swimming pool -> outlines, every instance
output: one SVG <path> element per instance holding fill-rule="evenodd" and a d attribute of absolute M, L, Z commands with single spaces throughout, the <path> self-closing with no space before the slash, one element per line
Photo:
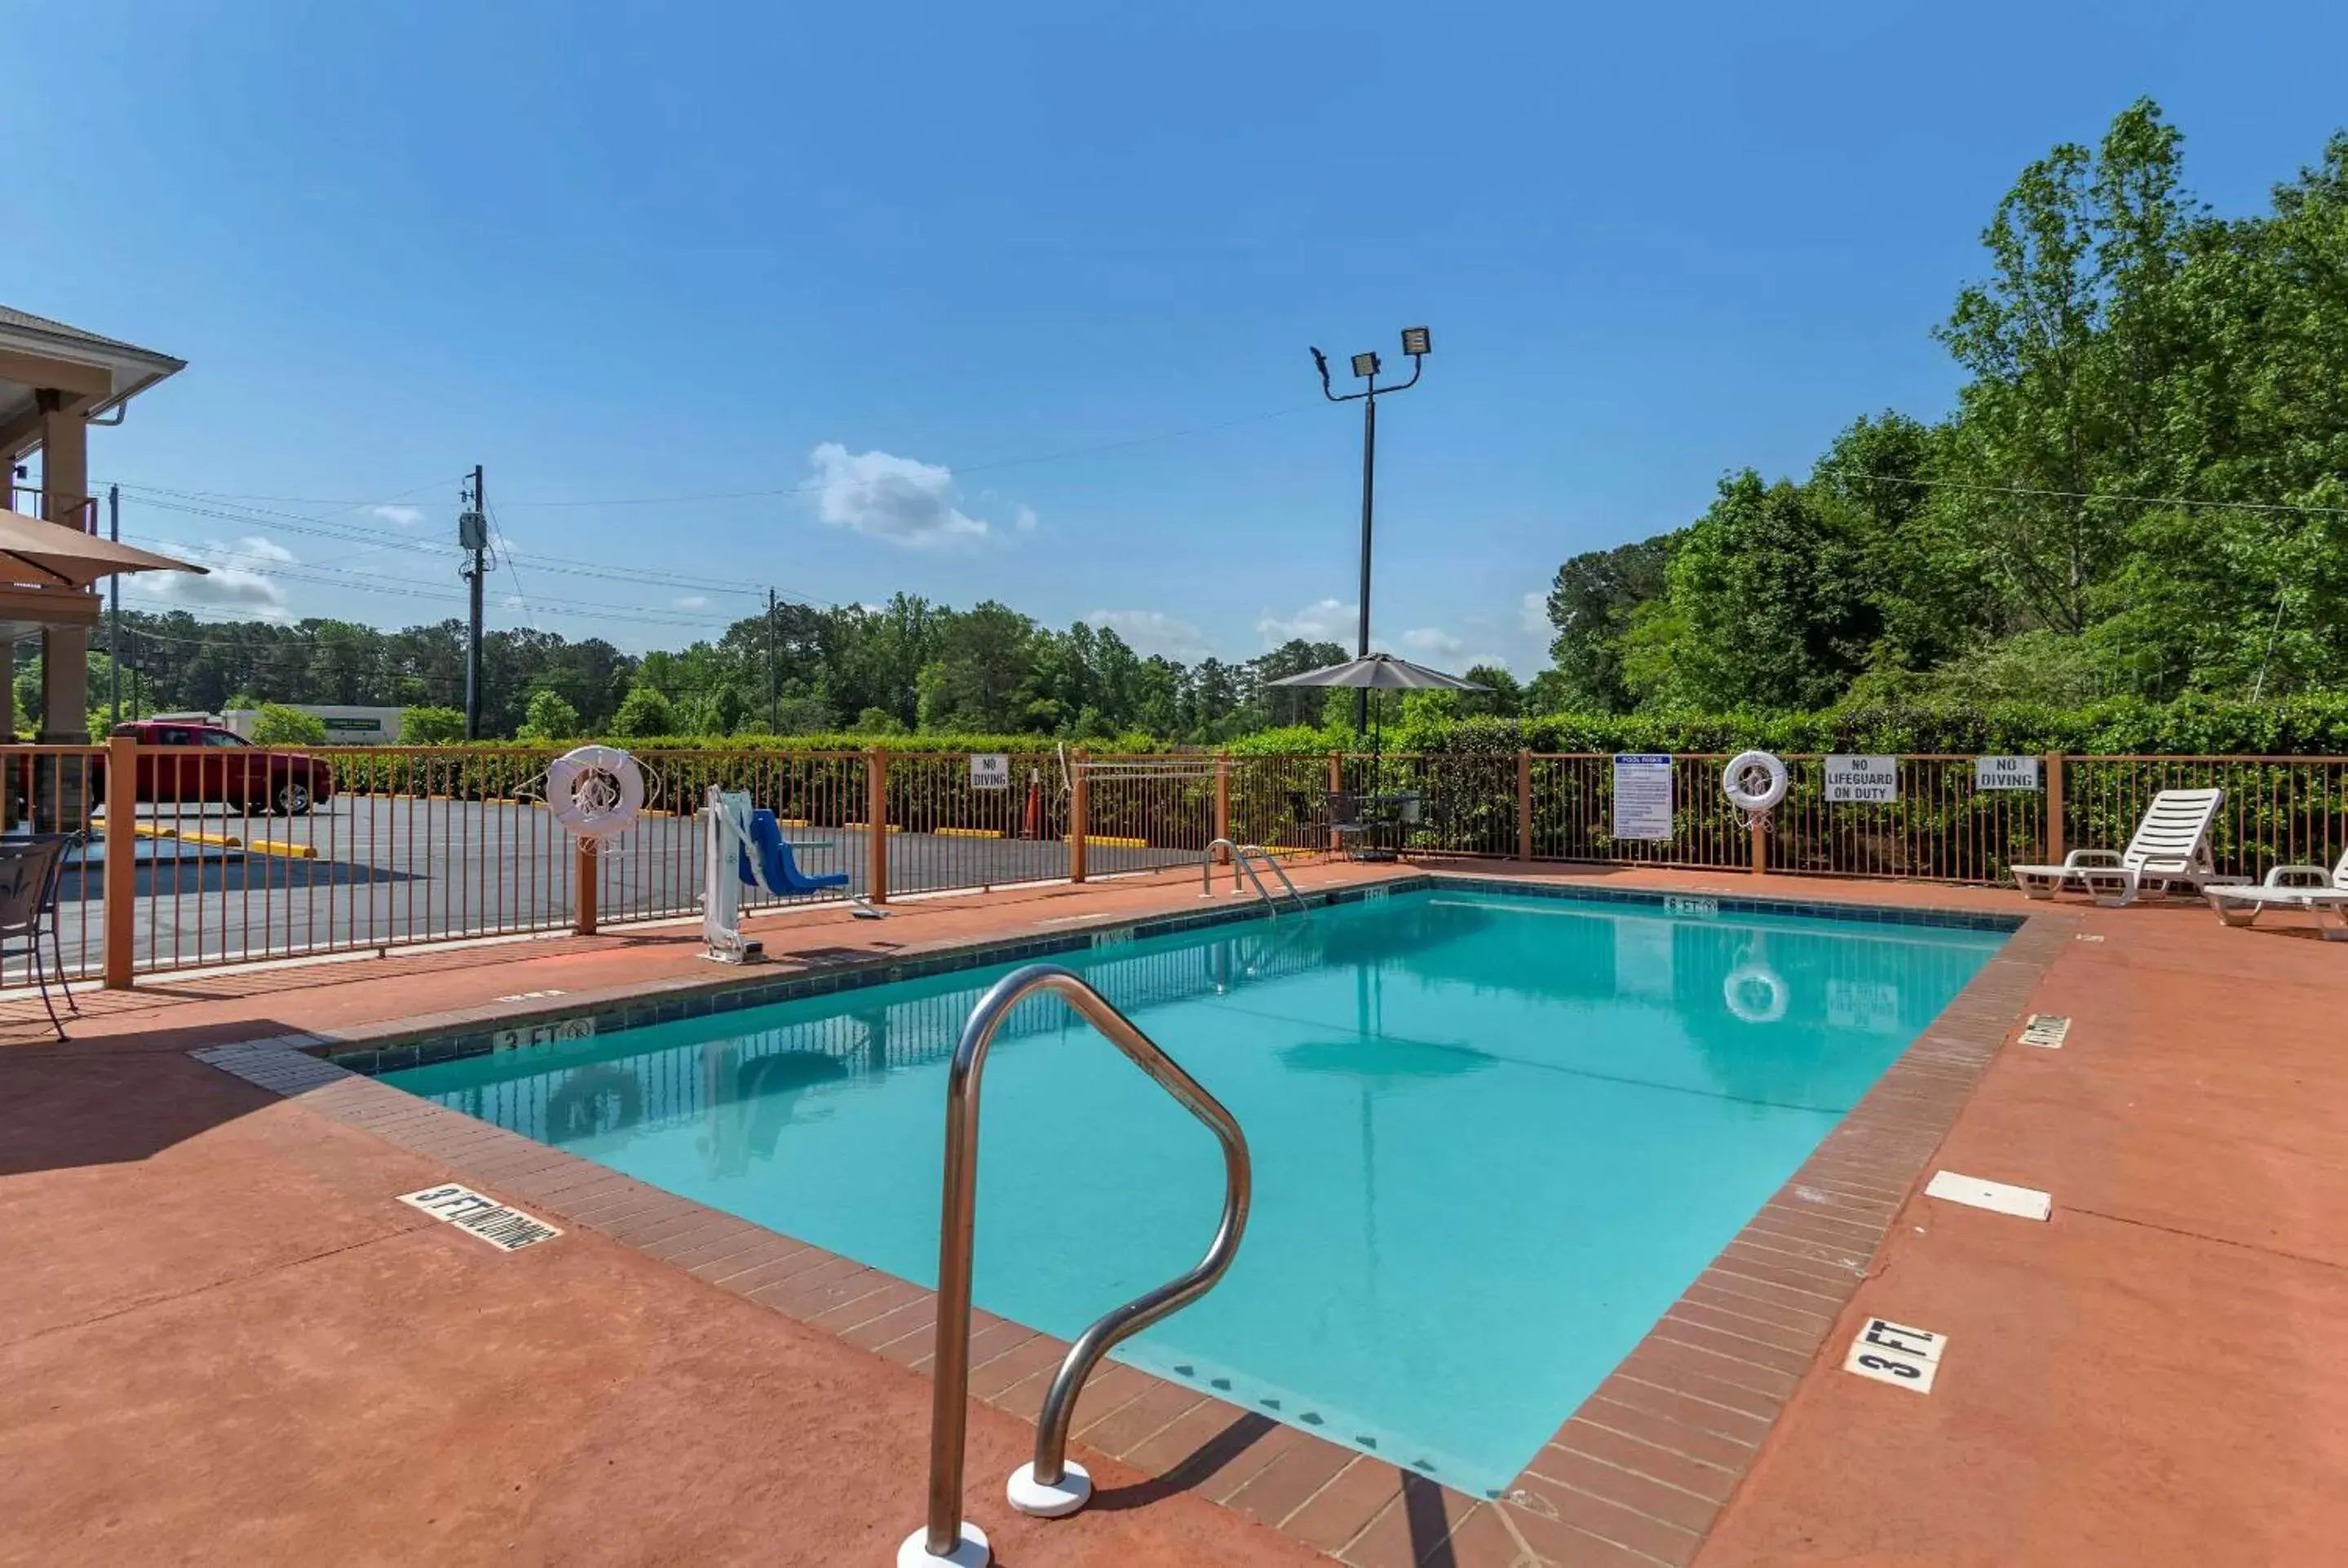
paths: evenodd
<path fill-rule="evenodd" d="M 1255 1165 L 1255 1212 L 1232 1271 L 1207 1297 L 1118 1348 L 1113 1356 L 1483 1495 L 1498 1493 L 2004 939 L 2000 929 L 1725 910 L 1717 901 L 1539 898 L 1440 884 L 1428 890 L 1097 948 L 1065 958 L 1226 1103 L 1248 1132 Z M 386 1073 L 401 1088 L 907 1279 L 934 1284 L 945 1062 L 968 1009 L 1006 964 Z M 976 1301 L 989 1310 L 1060 1337 L 1194 1264 L 1214 1229 L 1222 1176 L 1212 1137 L 1052 996 L 1016 1009 L 988 1061 L 977 1218 Z"/>

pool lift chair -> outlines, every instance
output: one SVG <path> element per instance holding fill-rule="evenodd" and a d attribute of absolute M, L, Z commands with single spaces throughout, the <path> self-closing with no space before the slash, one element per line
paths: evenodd
<path fill-rule="evenodd" d="M 752 886 L 776 898 L 803 897 L 849 886 L 848 873 L 805 874 L 798 867 L 774 811 L 754 807 L 749 792 L 726 791 L 712 784 L 705 804 L 705 866 L 703 931 L 710 960 L 738 965 L 763 956 L 763 944 L 744 937 L 739 927 L 743 887 Z M 882 914 L 861 897 L 850 895 L 851 914 L 860 918 L 880 918 Z"/>

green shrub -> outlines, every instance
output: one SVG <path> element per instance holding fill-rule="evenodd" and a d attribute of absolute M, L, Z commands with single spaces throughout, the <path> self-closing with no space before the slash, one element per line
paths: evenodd
<path fill-rule="evenodd" d="M 294 707 L 277 703 L 264 703 L 260 706 L 251 737 L 254 744 L 266 745 L 318 746 L 325 744 L 327 734 L 323 719 Z"/>
<path fill-rule="evenodd" d="M 639 684 L 632 687 L 619 706 L 609 729 L 614 737 L 640 741 L 670 734 L 679 729 L 672 704 L 666 697 L 648 685 Z"/>
<path fill-rule="evenodd" d="M 556 741 L 577 735 L 581 728 L 581 719 L 576 708 L 558 692 L 551 690 L 541 690 L 533 694 L 517 738 L 527 741 Z"/>
<path fill-rule="evenodd" d="M 462 743 L 464 737 L 465 721 L 463 712 L 457 708 L 441 706 L 411 706 L 404 710 L 399 732 L 401 743 L 410 745 L 444 745 Z"/>

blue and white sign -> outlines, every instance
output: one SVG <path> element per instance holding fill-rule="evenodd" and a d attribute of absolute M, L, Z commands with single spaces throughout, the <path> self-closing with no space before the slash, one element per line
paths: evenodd
<path fill-rule="evenodd" d="M 1613 759 L 1612 836 L 1619 840 L 1670 840 L 1673 835 L 1673 762 L 1670 754 L 1617 754 Z"/>

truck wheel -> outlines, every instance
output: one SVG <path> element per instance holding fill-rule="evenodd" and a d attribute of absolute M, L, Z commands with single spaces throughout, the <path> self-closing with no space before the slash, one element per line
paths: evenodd
<path fill-rule="evenodd" d="M 276 808 L 290 817 L 308 813 L 312 805 L 311 789 L 307 783 L 288 778 L 279 785 L 275 793 L 274 803 Z"/>

